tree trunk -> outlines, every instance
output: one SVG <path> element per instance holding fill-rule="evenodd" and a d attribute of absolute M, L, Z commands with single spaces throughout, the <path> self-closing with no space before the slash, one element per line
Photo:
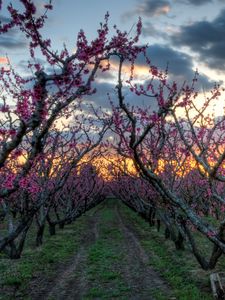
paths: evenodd
<path fill-rule="evenodd" d="M 161 224 L 160 219 L 157 219 L 157 232 L 161 231 L 160 230 L 160 226 Z"/>
<path fill-rule="evenodd" d="M 9 258 L 12 259 L 20 259 L 22 252 L 23 251 L 26 237 L 28 231 L 32 222 L 32 220 L 26 227 L 23 232 L 22 231 L 21 237 L 19 241 L 18 246 L 15 245 L 17 244 L 13 241 L 9 243 L 9 247 L 10 249 L 9 254 Z"/>
<path fill-rule="evenodd" d="M 64 229 L 65 223 L 66 222 L 62 221 L 59 223 L 59 228 L 62 229 Z"/>
<path fill-rule="evenodd" d="M 55 226 L 56 228 L 55 223 L 49 223 L 49 234 L 52 236 L 56 234 L 56 232 L 55 228 Z"/>
<path fill-rule="evenodd" d="M 184 239 L 181 233 L 179 231 L 177 239 L 175 242 L 175 246 L 177 250 L 184 250 L 185 249 L 184 244 Z"/>
<path fill-rule="evenodd" d="M 10 249 L 9 256 L 10 259 L 20 259 L 21 255 L 21 253 L 18 253 L 16 246 L 14 242 L 14 241 L 9 244 Z"/>
<path fill-rule="evenodd" d="M 42 245 L 43 243 L 43 237 L 45 226 L 45 224 L 43 224 L 39 226 L 37 231 L 36 238 L 36 246 L 38 247 Z"/>
<path fill-rule="evenodd" d="M 168 227 L 165 228 L 165 234 L 164 232 L 165 238 L 165 239 L 169 239 L 170 237 L 170 231 Z"/>

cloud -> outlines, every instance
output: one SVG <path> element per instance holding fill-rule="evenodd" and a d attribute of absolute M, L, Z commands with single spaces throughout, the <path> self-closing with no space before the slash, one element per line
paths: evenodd
<path fill-rule="evenodd" d="M 151 37 L 162 38 L 166 39 L 168 36 L 168 34 L 163 31 L 164 30 L 159 29 L 150 22 L 148 21 L 143 24 L 142 31 L 142 35 L 145 37 Z"/>
<path fill-rule="evenodd" d="M 95 80 L 99 81 L 97 80 L 103 81 L 114 80 L 115 78 L 114 74 L 113 73 L 109 71 L 105 72 L 103 72 L 100 70 L 98 71 L 97 72 L 97 79 Z"/>
<path fill-rule="evenodd" d="M 170 79 L 182 84 L 184 81 L 191 82 L 194 76 L 195 71 L 193 65 L 193 60 L 191 56 L 185 53 L 175 50 L 167 45 L 163 45 L 155 44 L 147 48 L 147 54 L 151 61 L 151 64 L 154 65 L 163 70 L 165 70 L 168 63 L 168 73 Z M 213 84 L 207 76 L 201 74 L 199 78 L 199 83 L 204 86 L 205 89 L 212 87 Z M 145 61 L 143 56 L 138 58 L 137 63 L 139 65 L 144 65 Z"/>
<path fill-rule="evenodd" d="M 115 86 L 115 84 L 108 83 L 104 82 L 99 82 L 95 81 L 93 85 L 96 89 L 96 93 L 90 96 L 85 97 L 85 99 L 89 102 L 96 108 L 100 106 L 101 108 L 106 109 L 110 109 L 110 104 L 109 100 L 108 95 L 109 94 L 112 101 L 115 97 L 116 93 Z"/>
<path fill-rule="evenodd" d="M 214 2 L 211 0 L 178 0 L 178 2 L 183 3 L 189 5 L 200 6 L 206 4 Z"/>
<path fill-rule="evenodd" d="M 23 49 L 27 46 L 27 42 L 23 34 L 21 34 L 20 30 L 17 28 L 11 28 L 8 32 L 1 34 L 0 35 L 0 45 L 2 52 L 13 50 Z M 12 19 L 8 17 L 3 15 L 0 15 L 0 24 L 5 24 L 10 22 L 11 20 Z M 3 51 L 2 49 L 3 47 Z"/>
<path fill-rule="evenodd" d="M 225 69 L 225 38 L 224 40 L 225 32 L 225 9 L 223 9 L 217 17 L 212 21 L 208 21 L 204 20 L 202 21 L 198 21 L 190 25 L 182 26 L 181 27 L 179 32 L 175 34 L 171 35 L 171 40 L 175 45 L 180 46 L 185 46 L 189 47 L 192 51 L 197 53 L 201 61 L 205 63 L 208 67 L 219 70 L 224 71 Z"/>
<path fill-rule="evenodd" d="M 0 64 L 7 64 L 9 62 L 7 57 L 1 56 L 0 57 Z"/>
<path fill-rule="evenodd" d="M 16 38 L 11 38 L 13 37 L 9 36 L 3 35 L 5 36 L 0 36 L 0 47 L 7 49 L 21 49 L 25 47 L 26 46 L 26 42 L 24 40 L 14 37 Z"/>
<path fill-rule="evenodd" d="M 0 22 L 4 24 L 7 23 L 8 23 L 12 20 L 11 19 L 5 16 L 1 15 L 0 16 Z"/>
<path fill-rule="evenodd" d="M 3 50 L 15 50 L 22 49 L 26 47 L 27 43 L 25 39 L 21 34 L 17 28 L 12 28 L 14 29 L 10 29 L 9 31 L 5 33 L 0 35 L 0 47 L 3 48 L 5 49 Z M 1 21 L 2 19 L 4 17 L 1 17 Z M 6 18 L 5 18 L 3 19 L 8 19 Z"/>
<path fill-rule="evenodd" d="M 150 16 L 154 16 L 165 15 L 170 11 L 171 7 L 169 2 L 165 0 L 156 0 L 158 1 L 153 0 L 149 0 L 139 4 L 137 7 L 137 12 L 141 14 L 142 15 Z"/>
<path fill-rule="evenodd" d="M 131 16 L 135 15 L 151 17 L 163 15 L 167 15 L 170 12 L 171 8 L 170 2 L 166 0 L 142 0 L 144 1 L 139 1 L 138 4 L 135 9 L 128 12 L 123 15 L 125 16 L 123 16 L 125 19 L 130 17 Z"/>
<path fill-rule="evenodd" d="M 113 102 L 115 106 L 118 106 L 119 102 L 116 87 L 115 89 L 115 84 L 99 82 L 95 82 L 93 87 L 96 87 L 97 91 L 96 93 L 90 96 L 85 97 L 85 100 L 87 104 L 91 104 L 95 108 L 101 107 L 104 111 L 111 111 L 111 107 L 110 103 L 111 100 Z M 125 102 L 135 106 L 137 105 L 142 107 L 145 106 L 145 107 L 150 105 L 150 103 L 155 110 L 157 108 L 156 103 L 154 98 L 150 98 L 142 96 L 138 96 L 130 91 L 130 87 L 124 84 L 123 90 L 123 94 L 125 98 Z M 110 102 L 109 97 L 110 95 Z"/>

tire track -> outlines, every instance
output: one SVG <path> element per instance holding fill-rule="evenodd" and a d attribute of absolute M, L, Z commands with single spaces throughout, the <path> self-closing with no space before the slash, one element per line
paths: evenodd
<path fill-rule="evenodd" d="M 49 280 L 46 282 L 40 278 L 39 281 L 40 285 L 39 290 L 36 286 L 34 291 L 30 295 L 32 300 L 60 300 L 83 299 L 84 294 L 88 286 L 86 270 L 85 266 L 87 259 L 87 251 L 90 245 L 95 242 L 99 235 L 97 226 L 98 218 L 98 214 L 94 214 L 88 217 L 88 221 L 87 230 L 82 236 L 80 242 L 80 247 L 70 261 L 59 266 L 56 272 L 56 276 L 53 280 Z"/>
<path fill-rule="evenodd" d="M 106 224 L 110 230 L 105 234 L 102 225 L 101 211 L 98 210 L 86 216 L 87 220 L 86 230 L 81 236 L 79 249 L 74 255 L 69 262 L 65 263 L 59 264 L 55 273 L 57 277 L 49 279 L 39 278 L 36 282 L 34 291 L 30 295 L 32 300 L 74 300 L 84 299 L 89 291 L 94 288 L 100 288 L 102 291 L 107 290 L 106 295 L 108 294 L 109 288 L 113 292 L 119 289 L 118 286 L 119 282 L 113 279 L 101 282 L 101 277 L 96 276 L 96 281 L 90 281 L 87 265 L 90 246 L 94 245 L 96 241 L 101 240 L 104 249 L 104 243 L 112 245 L 113 251 L 118 251 L 121 255 L 121 260 L 111 260 L 111 265 L 107 265 L 106 271 L 114 271 L 121 275 L 121 280 L 126 290 L 121 290 L 116 299 L 143 300 L 155 300 L 154 295 L 159 294 L 168 295 L 167 300 L 177 299 L 171 296 L 171 290 L 169 286 L 149 264 L 151 258 L 145 251 L 141 244 L 140 240 L 133 224 L 129 219 L 124 219 L 119 205 L 116 202 L 106 208 L 113 213 L 113 221 Z M 120 232 L 120 239 L 114 239 L 113 232 Z M 89 299 L 103 299 L 100 297 L 95 297 Z"/>
<path fill-rule="evenodd" d="M 117 207 L 115 208 L 119 226 L 123 234 L 124 239 L 124 243 L 123 247 L 126 254 L 126 263 L 123 264 L 123 272 L 126 279 L 131 290 L 131 300 L 154 300 L 153 293 L 159 293 L 163 291 L 163 294 L 168 295 L 168 299 L 177 299 L 171 296 L 170 287 L 150 265 L 149 266 L 150 258 L 141 245 L 139 239 L 132 228 L 131 224 L 125 224 L 117 205 Z"/>

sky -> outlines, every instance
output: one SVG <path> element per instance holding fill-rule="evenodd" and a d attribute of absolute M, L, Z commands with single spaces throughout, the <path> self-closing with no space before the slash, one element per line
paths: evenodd
<path fill-rule="evenodd" d="M 104 15 L 108 10 L 110 14 L 110 24 L 112 28 L 115 23 L 122 30 L 130 31 L 137 22 L 139 15 L 142 19 L 143 25 L 143 32 L 140 43 L 149 45 L 148 54 L 153 64 L 163 69 L 169 64 L 169 74 L 171 78 L 181 82 L 185 80 L 191 80 L 197 67 L 200 74 L 199 82 L 203 89 L 206 90 L 213 86 L 214 82 L 225 82 L 225 0 L 110 0 L 53 0 L 54 9 L 50 13 L 43 32 L 46 37 L 51 38 L 54 49 L 61 49 L 64 43 L 67 45 L 71 52 L 74 51 L 76 42 L 76 35 L 81 28 L 85 31 L 89 39 L 93 39 L 96 35 L 96 31 L 100 22 L 104 20 Z M 7 54 L 12 64 L 22 73 L 26 73 L 25 68 L 27 57 L 26 48 L 27 42 L 21 34 L 14 29 L 6 35 L 0 35 L 0 57 L 4 57 Z M 107 76 L 98 80 L 99 90 L 106 93 L 108 89 L 112 88 L 112 83 Z M 40 10 L 46 1 L 38 0 L 34 0 Z M 104 105 L 104 96 L 98 97 L 97 102 Z M 3 21 L 7 15 L 4 8 L 0 16 Z M 138 62 L 139 67 L 142 68 L 143 62 L 140 58 Z M 10 2 L 7 0 L 3 0 L 3 5 Z M 15 4 L 17 0 L 11 2 Z"/>

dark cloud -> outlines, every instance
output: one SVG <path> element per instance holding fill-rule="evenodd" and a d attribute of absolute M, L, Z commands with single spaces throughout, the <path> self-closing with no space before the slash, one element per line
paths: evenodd
<path fill-rule="evenodd" d="M 177 51 L 173 49 L 167 45 L 162 45 L 157 44 L 150 46 L 147 51 L 147 54 L 150 59 L 152 64 L 157 66 L 161 69 L 165 69 L 168 63 L 169 67 L 169 73 L 170 73 L 176 76 L 183 74 L 190 75 L 190 73 L 193 74 L 192 67 L 193 66 L 192 62 L 192 58 L 188 55 L 182 52 Z"/>
<path fill-rule="evenodd" d="M 160 70 L 165 70 L 168 64 L 168 72 L 170 80 L 175 81 L 180 84 L 183 84 L 183 82 L 187 82 L 187 83 L 191 82 L 194 76 L 195 72 L 193 65 L 193 60 L 191 56 L 179 51 L 173 49 L 167 45 L 162 45 L 156 44 L 148 47 L 147 54 L 151 61 L 151 64 L 157 66 Z M 206 75 L 200 74 L 199 79 L 199 85 L 204 87 L 206 89 L 210 89 L 213 85 L 213 83 Z M 143 56 L 142 56 L 137 59 L 137 64 L 141 65 L 145 65 L 145 60 Z"/>
<path fill-rule="evenodd" d="M 94 85 L 96 88 L 97 92 L 94 94 L 90 96 L 85 97 L 86 102 L 92 105 L 96 108 L 100 107 L 104 110 L 110 111 L 111 107 L 110 103 L 111 100 L 113 102 L 115 106 L 118 106 L 118 100 L 117 91 L 115 87 L 115 84 L 107 83 L 103 83 L 95 82 Z M 137 105 L 143 107 L 149 106 L 151 105 L 153 110 L 157 109 L 156 101 L 154 98 L 150 98 L 143 96 L 138 96 L 134 93 L 130 91 L 130 87 L 125 85 L 124 84 L 123 90 L 123 94 L 125 98 L 125 102 L 129 103 L 131 105 L 135 106 Z M 109 100 L 109 95 L 110 96 L 110 102 Z"/>
<path fill-rule="evenodd" d="M 17 50 L 26 48 L 27 42 L 25 38 L 24 35 L 22 35 L 19 29 L 15 27 L 13 28 L 11 28 L 8 32 L 1 34 L 0 35 L 0 45 L 2 52 L 7 52 L 13 50 Z M 0 15 L 0 25 L 3 24 L 9 23 L 11 20 L 8 16 Z"/>
<path fill-rule="evenodd" d="M 20 60 L 17 64 L 18 71 L 22 73 L 20 74 L 23 74 L 23 76 L 28 76 L 29 78 L 32 74 L 32 77 L 34 72 L 35 72 L 34 68 L 32 71 L 29 67 L 30 62 L 31 63 L 33 64 L 37 63 L 40 64 L 43 69 L 47 74 L 51 74 L 55 72 L 58 73 L 61 71 L 57 69 L 56 70 L 51 67 L 49 67 L 48 63 L 44 60 L 39 58 L 35 58 L 35 60 L 29 58 L 29 60 L 25 60 L 25 59 Z"/>
<path fill-rule="evenodd" d="M 3 24 L 8 23 L 12 20 L 11 19 L 5 16 L 1 15 L 0 16 L 0 24 Z"/>
<path fill-rule="evenodd" d="M 200 6 L 206 4 L 211 3 L 214 1 L 212 0 L 179 0 L 180 3 L 183 3 L 189 5 Z"/>
<path fill-rule="evenodd" d="M 108 83 L 104 82 L 99 82 L 95 81 L 93 85 L 96 89 L 96 93 L 90 96 L 85 97 L 86 100 L 92 104 L 95 108 L 100 107 L 104 109 L 110 109 L 110 103 L 108 95 L 109 93 L 111 101 L 112 100 L 115 99 L 116 93 L 115 84 Z"/>
<path fill-rule="evenodd" d="M 187 2 L 190 4 L 198 6 L 201 5 L 209 3 L 212 3 L 212 0 L 188 0 Z"/>
<path fill-rule="evenodd" d="M 152 0 L 147 0 L 142 3 L 140 3 L 137 7 L 137 12 L 143 15 L 150 16 L 154 16 L 167 14 L 170 10 L 171 9 L 170 2 L 166 0 L 156 0 L 158 1 Z"/>
<path fill-rule="evenodd" d="M 181 46 L 186 46 L 199 55 L 199 59 L 209 66 L 208 67 L 224 71 L 225 69 L 225 41 L 224 37 L 225 35 L 225 9 L 223 9 L 218 16 L 212 21 L 199 21 L 190 25 L 182 26 L 181 25 L 180 32 L 173 35 L 171 37 L 172 42 L 176 45 Z"/>
<path fill-rule="evenodd" d="M 19 70 L 22 74 L 26 75 L 30 74 L 30 69 L 28 67 L 28 61 L 24 60 L 20 60 L 17 65 L 17 66 Z"/>
<path fill-rule="evenodd" d="M 134 10 L 127 12 L 124 16 L 125 18 L 129 17 L 133 15 L 137 15 L 150 17 L 163 15 L 167 15 L 169 12 L 171 8 L 171 5 L 169 1 L 165 0 L 142 0 L 144 1 L 139 1 L 138 4 Z"/>
<path fill-rule="evenodd" d="M 21 39 L 13 38 L 9 36 L 5 35 L 4 36 L 0 36 L 0 47 L 7 49 L 20 49 L 25 47 L 26 46 L 26 42 Z"/>
<path fill-rule="evenodd" d="M 3 50 L 14 50 L 23 49 L 26 47 L 27 43 L 25 39 L 21 34 L 17 28 L 12 28 L 14 29 L 11 29 L 7 32 L 3 34 L 0 34 L 0 47 L 5 49 Z M 3 24 L 5 19 L 6 23 L 8 18 L 4 17 L 1 17 Z"/>
<path fill-rule="evenodd" d="M 150 22 L 148 21 L 143 24 L 142 31 L 142 35 L 145 37 L 151 37 L 164 38 L 164 39 L 168 38 L 168 34 L 163 31 L 159 29 Z"/>

